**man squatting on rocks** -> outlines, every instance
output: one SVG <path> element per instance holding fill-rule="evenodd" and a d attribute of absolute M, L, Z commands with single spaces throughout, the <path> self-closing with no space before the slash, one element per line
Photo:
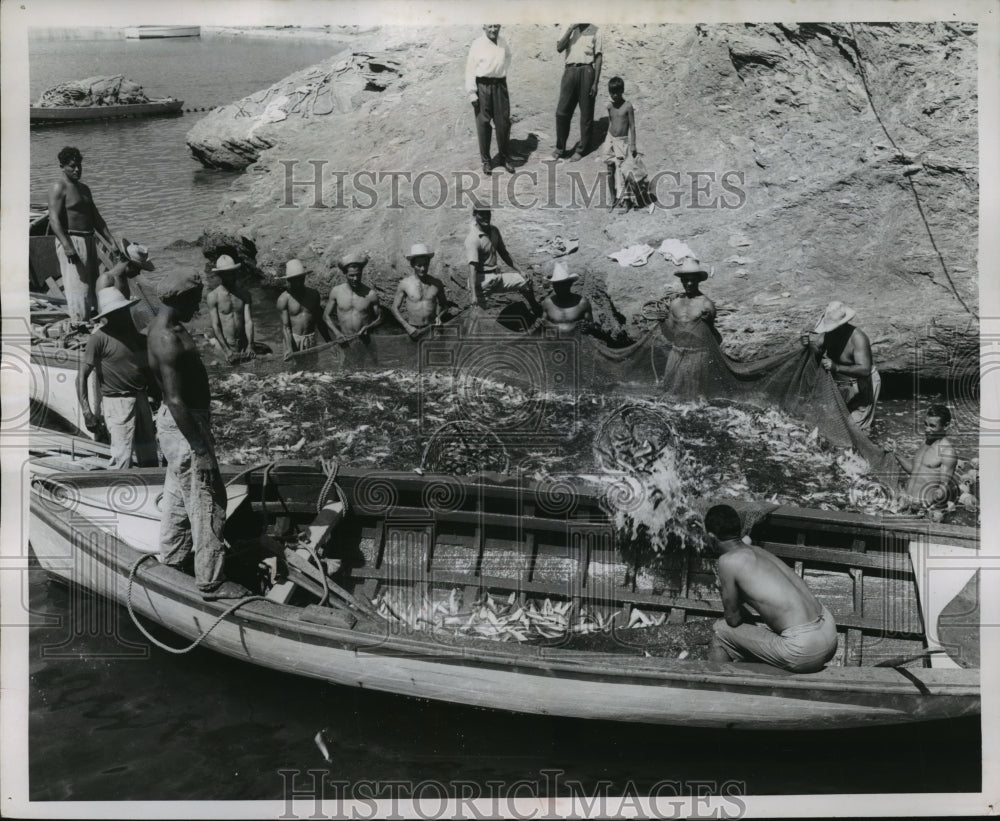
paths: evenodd
<path fill-rule="evenodd" d="M 894 454 L 897 461 L 909 477 L 903 496 L 904 505 L 907 509 L 914 510 L 943 507 L 955 494 L 954 475 L 957 463 L 957 455 L 954 445 L 947 435 L 952 415 L 946 405 L 934 404 L 928 408 L 925 420 L 925 439 L 911 459 Z"/>
<path fill-rule="evenodd" d="M 565 65 L 560 88 L 560 95 L 556 111 L 556 146 L 552 155 L 554 159 L 561 159 L 564 155 L 574 111 L 579 104 L 580 116 L 580 138 L 570 158 L 571 161 L 578 161 L 589 149 L 595 103 L 603 59 L 601 34 L 597 26 L 590 23 L 577 23 L 568 27 L 557 44 L 558 53 L 564 53 Z"/>
<path fill-rule="evenodd" d="M 159 538 L 161 563 L 180 569 L 193 551 L 195 582 L 204 599 L 243 598 L 251 593 L 240 585 L 224 580 L 223 565 L 225 548 L 222 536 L 225 520 L 227 496 L 214 450 L 210 416 L 211 396 L 207 373 L 194 341 L 184 324 L 191 321 L 200 306 L 202 283 L 196 276 L 172 275 L 158 283 L 157 296 L 164 305 L 150 324 L 148 333 L 149 363 L 161 389 L 163 401 L 157 416 L 157 439 L 167 463 Z"/>
<path fill-rule="evenodd" d="M 99 263 L 95 239 L 95 231 L 111 246 L 115 246 L 114 240 L 94 201 L 89 187 L 81 181 L 83 160 L 81 152 L 74 147 L 64 147 L 57 156 L 63 178 L 53 184 L 48 197 L 48 215 L 50 227 L 57 240 L 56 249 L 71 324 L 77 326 L 91 319 L 96 310 L 96 282 Z"/>
<path fill-rule="evenodd" d="M 718 576 L 725 617 L 715 622 L 713 642 L 710 646 L 709 659 L 715 661 L 761 661 L 795 673 L 818 672 L 837 653 L 837 627 L 829 610 L 816 599 L 803 580 L 779 558 L 757 546 L 743 542 L 741 536 L 742 525 L 737 511 L 729 505 L 715 505 L 705 515 L 706 542 L 710 551 L 718 557 Z M 759 613 L 759 625 L 743 606 L 750 605 Z"/>
<path fill-rule="evenodd" d="M 368 256 L 357 251 L 348 254 L 340 261 L 339 266 L 346 280 L 332 287 L 324 314 L 324 321 L 337 341 L 345 343 L 357 337 L 366 342 L 368 332 L 382 322 L 382 313 L 377 291 L 362 281 L 363 271 L 369 260 Z"/>
<path fill-rule="evenodd" d="M 220 278 L 220 284 L 208 294 L 207 302 L 214 340 L 231 365 L 255 358 L 254 339 L 255 332 L 251 309 L 252 297 L 248 290 L 237 284 L 237 277 L 242 265 L 227 255 L 221 255 L 212 270 Z"/>
<path fill-rule="evenodd" d="M 465 88 L 474 110 L 480 156 L 484 174 L 492 174 L 493 167 L 491 152 L 492 124 L 496 126 L 497 147 L 500 155 L 500 165 L 511 174 L 515 171 L 510 159 L 509 135 L 510 131 L 510 106 L 506 77 L 511 58 L 510 49 L 506 41 L 499 37 L 500 24 L 488 24 L 483 26 L 484 34 L 471 43 L 466 65 Z"/>
<path fill-rule="evenodd" d="M 88 386 L 91 373 L 96 372 L 102 400 L 103 415 L 110 437 L 111 456 L 109 470 L 157 466 L 158 459 L 150 398 L 159 405 L 160 393 L 150 374 L 146 340 L 135 327 L 130 310 L 139 300 L 126 298 L 115 286 L 102 288 L 97 295 L 100 312 L 93 319 L 103 321 L 103 325 L 89 336 L 77 379 L 77 392 L 86 428 L 95 432 L 101 427 L 101 417 L 93 411 L 89 403 Z"/>
<path fill-rule="evenodd" d="M 288 359 L 292 353 L 310 349 L 316 346 L 316 337 L 317 331 L 327 342 L 331 341 L 330 331 L 323 317 L 323 309 L 319 293 L 314 289 L 305 286 L 305 278 L 309 272 L 299 259 L 292 259 L 286 263 L 285 279 L 287 290 L 279 296 L 276 305 L 281 319 L 284 347 L 284 358 Z"/>
<path fill-rule="evenodd" d="M 426 327 L 442 324 L 442 316 L 447 307 L 444 286 L 440 279 L 429 274 L 430 263 L 435 254 L 424 243 L 417 243 L 411 246 L 410 253 L 405 255 L 411 266 L 412 272 L 400 281 L 389 310 L 410 336 L 415 339 Z M 405 300 L 406 316 L 402 312 Z"/>
<path fill-rule="evenodd" d="M 473 223 L 465 241 L 466 256 L 469 266 L 469 291 L 473 297 L 475 304 L 482 308 L 486 307 L 485 294 L 495 291 L 524 291 L 528 281 L 513 261 L 505 245 L 500 230 L 491 223 L 491 210 L 487 208 L 473 208 Z M 498 255 L 514 272 L 500 272 L 497 260 Z"/>

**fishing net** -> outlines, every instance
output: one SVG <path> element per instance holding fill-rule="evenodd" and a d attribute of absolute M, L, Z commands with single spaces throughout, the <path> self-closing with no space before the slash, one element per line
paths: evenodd
<path fill-rule="evenodd" d="M 487 312 L 474 308 L 446 324 L 430 328 L 415 340 L 401 333 L 376 333 L 344 344 L 333 342 L 288 357 L 261 357 L 239 368 L 261 375 L 297 370 L 333 372 L 393 369 L 408 372 L 446 372 L 471 385 L 487 381 L 515 385 L 536 394 L 597 392 L 627 395 L 654 391 L 677 401 L 731 401 L 766 408 L 775 407 L 810 424 L 835 448 L 854 448 L 882 481 L 893 486 L 900 476 L 896 463 L 853 422 L 836 383 L 810 350 L 795 342 L 772 356 L 744 363 L 725 355 L 705 322 L 677 325 L 664 320 L 629 347 L 612 348 L 587 334 L 557 332 L 541 326 L 527 333 L 508 330 Z"/>

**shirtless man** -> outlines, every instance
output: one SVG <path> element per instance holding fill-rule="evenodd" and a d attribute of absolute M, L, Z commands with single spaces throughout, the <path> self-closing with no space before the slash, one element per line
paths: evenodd
<path fill-rule="evenodd" d="M 399 284 L 390 308 L 391 312 L 411 337 L 415 339 L 426 327 L 442 324 L 442 315 L 447 307 L 443 282 L 429 274 L 429 264 L 435 253 L 422 243 L 412 245 L 410 254 L 405 255 L 411 265 L 412 273 L 401 280 Z M 400 312 L 405 299 L 406 317 Z"/>
<path fill-rule="evenodd" d="M 779 558 L 757 546 L 746 544 L 741 538 L 742 527 L 738 513 L 729 505 L 715 505 L 705 515 L 706 542 L 709 550 L 718 556 L 718 576 L 725 618 L 715 622 L 713 640 L 709 652 L 710 660 L 719 662 L 749 660 L 760 661 L 797 673 L 818 672 L 836 654 L 837 644 L 836 624 L 828 609 L 818 601 L 802 579 Z M 744 609 L 743 604 L 750 605 L 760 615 L 756 619 Z"/>
<path fill-rule="evenodd" d="M 116 287 L 126 299 L 131 298 L 131 287 L 128 281 L 137 277 L 140 271 L 153 271 L 155 267 L 148 257 L 148 249 L 144 246 L 132 243 L 123 238 L 119 247 L 123 258 L 108 271 L 99 275 L 96 281 L 96 291 L 111 287 Z"/>
<path fill-rule="evenodd" d="M 541 303 L 541 309 L 546 320 L 560 332 L 571 332 L 579 328 L 584 328 L 593 321 L 592 310 L 589 300 L 584 296 L 571 292 L 572 283 L 580 278 L 577 274 L 569 272 L 563 263 L 556 261 L 553 273 L 547 279 L 555 292 Z"/>
<path fill-rule="evenodd" d="M 298 259 L 292 259 L 286 265 L 285 279 L 287 290 L 278 297 L 277 306 L 282 323 L 285 359 L 287 359 L 295 352 L 307 350 L 316 346 L 316 337 L 317 331 L 327 342 L 331 341 L 330 332 L 323 318 L 323 311 L 319 293 L 314 289 L 305 286 L 305 277 L 309 272 Z"/>
<path fill-rule="evenodd" d="M 895 453 L 896 460 L 910 476 L 904 494 L 904 501 L 908 509 L 920 509 L 937 507 L 946 503 L 953 496 L 953 479 L 957 461 L 957 455 L 954 445 L 946 434 L 951 421 L 951 411 L 944 405 L 936 404 L 929 407 L 925 419 L 925 441 L 910 460 Z"/>
<path fill-rule="evenodd" d="M 254 326 L 251 309 L 252 297 L 248 290 L 237 285 L 237 274 L 242 266 L 228 255 L 221 255 L 211 271 L 220 277 L 220 284 L 208 294 L 207 302 L 214 339 L 229 363 L 233 364 L 255 358 L 254 343 Z"/>
<path fill-rule="evenodd" d="M 89 187 L 80 181 L 82 174 L 82 154 L 74 147 L 65 147 L 59 152 L 58 159 L 63 178 L 52 185 L 48 200 L 49 223 L 56 238 L 56 248 L 70 321 L 74 325 L 79 325 L 89 320 L 96 311 L 96 281 L 99 262 L 95 242 L 95 232 L 101 235 L 110 246 L 114 247 L 114 240 L 95 204 Z"/>
<path fill-rule="evenodd" d="M 363 269 L 369 260 L 367 256 L 358 252 L 347 254 L 338 264 L 345 277 L 345 282 L 332 286 L 323 318 L 337 341 L 346 342 L 353 338 L 367 339 L 368 332 L 382 321 L 382 315 L 378 293 L 371 287 L 362 282 Z"/>
<path fill-rule="evenodd" d="M 838 301 L 829 304 L 808 341 L 811 347 L 820 354 L 822 365 L 835 379 L 854 422 L 865 432 L 871 429 L 881 385 L 880 375 L 873 362 L 869 336 L 849 322 L 857 315 L 851 308 Z"/>
<path fill-rule="evenodd" d="M 149 365 L 161 389 L 163 402 L 157 415 L 157 439 L 167 463 L 159 538 L 161 563 L 181 570 L 192 551 L 196 586 L 204 599 L 239 598 L 249 595 L 249 591 L 237 584 L 224 580 L 223 568 L 224 554 L 223 530 L 225 522 L 227 496 L 214 450 L 210 416 L 211 396 L 207 373 L 194 341 L 184 324 L 191 321 L 200 306 L 203 285 L 197 276 L 171 275 L 157 285 L 157 296 L 164 305 L 149 325 L 148 338 Z"/>
<path fill-rule="evenodd" d="M 708 276 L 708 272 L 696 260 L 688 258 L 684 260 L 681 266 L 673 274 L 680 278 L 684 293 L 671 302 L 668 313 L 668 321 L 675 326 L 686 324 L 701 320 L 707 324 L 717 341 L 721 341 L 721 336 L 715 326 L 716 308 L 711 299 L 701 293 L 699 286 Z"/>

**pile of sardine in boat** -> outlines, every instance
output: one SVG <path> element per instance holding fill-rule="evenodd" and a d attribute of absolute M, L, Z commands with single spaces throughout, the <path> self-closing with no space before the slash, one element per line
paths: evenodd
<path fill-rule="evenodd" d="M 86 440 L 41 431 L 32 437 L 31 546 L 42 566 L 56 576 L 126 606 L 141 629 L 168 628 L 176 649 L 197 644 L 253 664 L 345 685 L 523 713 L 696 726 L 803 729 L 911 722 L 973 714 L 980 710 L 978 576 L 971 561 L 979 547 L 976 529 L 906 519 L 743 503 L 752 538 L 801 573 L 836 617 L 841 639 L 837 658 L 818 674 L 792 674 L 762 664 L 709 662 L 705 650 L 713 620 L 722 616 L 710 559 L 695 550 L 677 550 L 651 571 L 636 561 L 601 488 L 488 474 L 464 477 L 353 469 L 304 461 L 222 468 L 229 495 L 227 576 L 255 592 L 249 601 L 203 601 L 192 576 L 156 562 L 163 469 L 100 470 L 107 449 Z"/>

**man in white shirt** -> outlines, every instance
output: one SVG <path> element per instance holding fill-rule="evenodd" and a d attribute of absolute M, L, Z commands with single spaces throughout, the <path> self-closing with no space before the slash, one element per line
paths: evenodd
<path fill-rule="evenodd" d="M 483 170 L 485 174 L 491 174 L 493 169 L 490 147 L 492 135 L 492 127 L 495 123 L 498 150 L 500 155 L 500 165 L 511 174 L 515 171 L 509 157 L 510 108 L 506 77 L 511 57 L 509 46 L 499 35 L 500 24 L 488 24 L 483 26 L 484 34 L 472 43 L 467 60 L 465 79 L 465 88 L 473 107 Z"/>
<path fill-rule="evenodd" d="M 593 119 L 594 103 L 598 88 L 603 59 L 601 33 L 596 25 L 589 23 L 577 23 L 568 27 L 557 44 L 557 50 L 565 55 L 565 63 L 556 115 L 556 147 L 552 155 L 554 159 L 560 159 L 565 155 L 566 145 L 575 108 L 579 104 L 580 114 L 580 139 L 569 160 L 577 161 L 588 151 Z"/>

